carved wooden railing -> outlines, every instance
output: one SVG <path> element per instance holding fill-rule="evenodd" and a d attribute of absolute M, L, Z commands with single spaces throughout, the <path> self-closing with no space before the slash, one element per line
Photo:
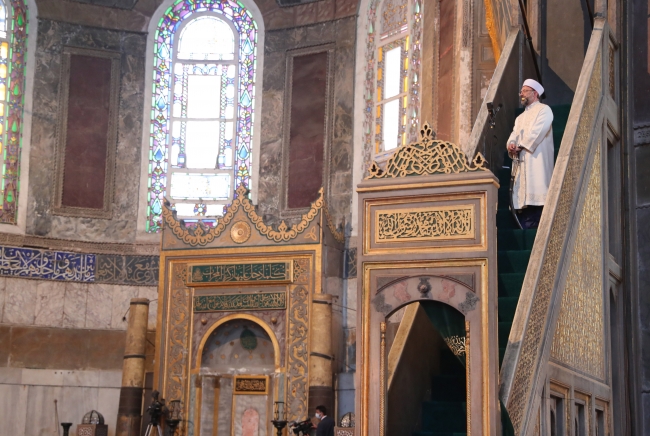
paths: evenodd
<path fill-rule="evenodd" d="M 605 19 L 597 19 L 593 30 L 560 149 L 540 225 L 532 251 L 501 371 L 500 396 L 508 411 L 517 435 L 527 435 L 537 422 L 537 414 L 549 359 L 560 312 L 562 300 L 576 256 L 582 255 L 576 242 L 585 230 L 584 220 L 589 201 L 588 195 L 596 198 L 591 185 L 596 182 L 600 196 L 600 150 L 603 132 L 602 114 L 605 109 L 603 103 L 607 86 L 603 86 L 604 57 L 610 53 L 603 48 L 608 42 Z M 595 226 L 586 230 L 601 237 L 602 227 Z M 593 213 L 594 222 L 600 223 L 599 213 Z M 592 275 L 596 281 L 598 272 L 594 270 Z M 599 249 L 592 255 L 597 256 Z"/>

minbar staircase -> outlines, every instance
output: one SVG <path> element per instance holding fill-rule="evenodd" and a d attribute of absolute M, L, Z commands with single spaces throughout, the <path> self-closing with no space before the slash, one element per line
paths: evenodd
<path fill-rule="evenodd" d="M 503 167 L 498 172 L 499 182 L 497 220 L 498 290 L 499 352 L 500 363 L 502 362 L 520 295 L 537 230 L 523 230 L 518 228 L 509 210 L 509 192 L 511 168 L 512 161 L 504 150 L 505 155 Z M 413 436 L 467 436 L 466 389 L 466 376 L 464 367 L 447 348 L 441 352 L 441 375 L 433 377 L 431 389 L 431 399 L 422 403 L 420 430 L 412 433 Z M 570 110 L 570 105 L 551 106 L 554 115 L 553 128 L 553 135 L 556 159 Z"/>
<path fill-rule="evenodd" d="M 498 308 L 499 330 L 499 358 L 501 363 L 503 359 L 526 271 L 537 230 L 522 230 L 518 228 L 509 209 L 509 192 L 512 160 L 508 156 L 506 151 L 503 166 L 499 171 L 498 175 L 500 186 L 498 193 L 497 227 L 498 267 Z M 553 128 L 553 136 L 555 151 L 555 159 L 557 157 L 570 110 L 570 105 L 551 106 L 554 115 Z"/>

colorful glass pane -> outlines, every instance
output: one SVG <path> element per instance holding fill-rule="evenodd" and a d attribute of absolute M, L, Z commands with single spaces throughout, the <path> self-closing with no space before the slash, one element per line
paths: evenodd
<path fill-rule="evenodd" d="M 4 20 L 0 25 L 0 39 L 0 101 L 5 102 L 0 105 L 0 142 L 3 146 L 0 155 L 0 163 L 2 167 L 2 178 L 0 184 L 0 194 L 2 198 L 0 205 L 0 222 L 12 224 L 17 223 L 17 208 L 19 188 L 20 160 L 25 83 L 25 61 L 27 44 L 28 24 L 27 6 L 22 0 L 13 0 L 2 4 L 0 19 Z"/>
<path fill-rule="evenodd" d="M 382 128 L 384 127 L 384 107 L 388 100 L 385 79 L 388 74 L 386 58 L 388 50 L 395 46 L 395 38 L 404 41 L 401 50 L 402 64 L 400 70 L 402 88 L 400 91 L 405 94 L 407 105 L 401 105 L 399 118 L 401 140 L 398 136 L 399 145 L 416 140 L 420 122 L 419 117 L 420 108 L 419 83 L 417 79 L 421 68 L 422 6 L 419 0 L 369 0 L 367 11 L 366 66 L 366 78 L 364 85 L 365 106 L 363 127 L 364 147 L 363 161 L 366 168 L 370 167 L 375 153 L 379 153 L 388 148 L 383 142 Z M 401 13 L 406 13 L 406 21 Z"/>
<path fill-rule="evenodd" d="M 149 177 L 147 199 L 147 232 L 161 231 L 161 205 L 168 189 L 167 182 L 171 171 L 182 176 L 176 169 L 189 168 L 193 163 L 188 153 L 193 144 L 201 150 L 207 139 L 194 131 L 189 123 L 193 109 L 192 104 L 205 107 L 206 101 L 192 100 L 192 76 L 199 76 L 214 88 L 220 79 L 218 94 L 211 94 L 211 113 L 219 112 L 219 116 L 210 120 L 217 122 L 212 127 L 215 131 L 213 142 L 217 144 L 216 163 L 211 153 L 209 167 L 221 170 L 231 170 L 232 179 L 228 184 L 229 193 L 225 198 L 232 198 L 234 189 L 241 185 L 250 189 L 250 176 L 255 90 L 257 25 L 243 4 L 232 0 L 177 0 L 165 13 L 160 21 L 155 34 L 151 131 L 149 151 Z M 203 188 L 217 182 L 219 194 L 210 198 L 222 198 L 225 179 L 222 173 L 202 183 Z M 206 214 L 212 216 L 221 215 L 224 205 L 208 203 Z M 238 65 L 214 63 L 186 63 L 183 61 L 227 61 L 231 51 Z M 181 60 L 174 65 L 175 42 L 180 38 L 177 56 Z M 177 31 L 184 22 L 188 22 L 181 34 L 177 36 Z M 236 40 L 230 44 L 226 28 Z M 206 12 L 214 15 L 194 15 Z M 202 41 L 192 44 L 198 37 Z M 232 24 L 234 31 L 226 21 Z M 188 105 L 188 96 L 192 102 Z"/>

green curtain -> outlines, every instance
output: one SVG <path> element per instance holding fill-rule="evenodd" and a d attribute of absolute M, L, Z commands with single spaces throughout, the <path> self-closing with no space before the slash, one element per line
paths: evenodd
<path fill-rule="evenodd" d="M 466 360 L 465 345 L 466 337 L 465 318 L 462 313 L 451 306 L 441 302 L 435 301 L 420 301 L 421 305 L 434 327 L 441 335 L 455 356 L 464 367 L 466 366 Z"/>

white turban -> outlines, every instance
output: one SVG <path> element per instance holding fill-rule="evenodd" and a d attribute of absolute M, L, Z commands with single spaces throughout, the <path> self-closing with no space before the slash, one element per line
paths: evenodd
<path fill-rule="evenodd" d="M 532 79 L 526 79 L 523 84 L 523 86 L 527 86 L 531 88 L 537 92 L 540 97 L 544 92 L 544 89 L 542 85 L 538 82 Z"/>

